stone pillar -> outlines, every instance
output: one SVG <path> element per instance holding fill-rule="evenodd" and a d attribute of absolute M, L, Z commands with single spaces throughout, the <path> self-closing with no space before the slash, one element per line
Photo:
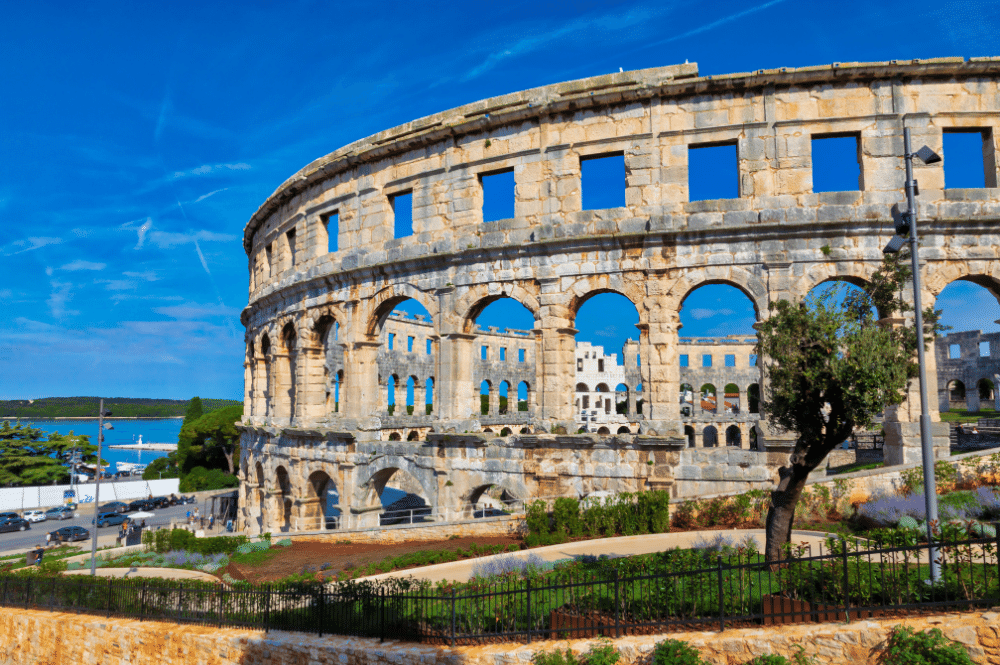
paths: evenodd
<path fill-rule="evenodd" d="M 970 413 L 974 413 L 978 412 L 980 408 L 979 387 L 975 376 L 971 376 L 969 381 L 966 385 L 966 401 L 967 409 Z"/>
<path fill-rule="evenodd" d="M 379 389 L 377 356 L 381 344 L 376 340 L 360 340 L 346 345 L 344 363 L 345 376 L 341 389 L 340 412 L 346 417 L 361 418 L 381 413 L 385 403 Z"/>
<path fill-rule="evenodd" d="M 901 404 L 886 408 L 884 416 L 885 439 L 884 456 L 886 466 L 918 462 L 922 461 L 920 425 L 921 406 L 919 380 L 915 378 L 909 381 L 905 391 L 906 397 Z M 940 416 L 935 401 L 931 396 L 937 385 L 936 356 L 932 345 L 930 350 L 925 353 L 925 376 L 927 383 L 929 416 L 931 421 L 931 435 L 935 459 L 947 459 L 950 455 L 950 434 L 948 424 L 940 422 Z M 925 306 L 932 306 L 935 300 L 933 294 L 924 291 L 922 299 Z M 912 284 L 908 283 L 904 290 L 904 298 L 912 302 Z M 914 326 L 914 317 L 911 311 L 903 320 L 902 325 Z M 974 396 L 976 409 L 978 411 L 978 390 L 971 392 L 967 389 L 967 400 Z"/>
<path fill-rule="evenodd" d="M 476 336 L 459 332 L 441 334 L 436 386 L 435 411 L 442 420 L 475 419 L 480 418 L 479 397 L 479 387 L 473 385 L 473 349 Z"/>
<path fill-rule="evenodd" d="M 536 348 L 536 381 L 539 387 L 540 405 L 540 420 L 551 426 L 556 423 L 563 423 L 568 429 L 574 421 L 573 408 L 575 368 L 575 337 L 577 330 L 571 327 L 571 314 L 562 303 L 565 297 L 558 279 L 541 279 L 541 306 L 538 337 Z"/>
<path fill-rule="evenodd" d="M 413 410 L 413 416 L 424 416 L 426 413 L 426 398 L 425 394 L 426 384 L 422 384 L 415 382 L 414 387 Z"/>
<path fill-rule="evenodd" d="M 647 407 L 645 417 L 647 421 L 655 421 L 659 424 L 653 427 L 661 435 L 672 434 L 683 436 L 683 429 L 679 427 L 680 418 L 679 389 L 680 385 L 679 346 L 678 331 L 680 327 L 678 312 L 668 310 L 662 306 L 667 288 L 657 280 L 646 283 L 647 297 L 646 304 L 648 323 L 644 326 L 640 323 L 642 358 L 641 372 Z"/>
<path fill-rule="evenodd" d="M 1000 413 L 1000 374 L 994 374 L 992 378 L 994 386 L 994 409 Z"/>
<path fill-rule="evenodd" d="M 326 397 L 327 383 L 325 373 L 325 355 L 323 345 L 317 344 L 312 340 L 307 341 L 303 335 L 303 343 L 300 355 L 301 359 L 297 392 L 299 396 L 295 415 L 298 422 L 302 424 L 311 424 L 314 420 L 326 417 Z"/>
<path fill-rule="evenodd" d="M 495 417 L 499 415 L 499 386 L 492 384 L 489 384 L 488 407 L 488 413 L 490 417 Z"/>

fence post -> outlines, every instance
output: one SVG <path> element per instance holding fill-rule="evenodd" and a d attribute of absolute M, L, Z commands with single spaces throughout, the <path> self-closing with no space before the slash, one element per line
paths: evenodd
<path fill-rule="evenodd" d="M 25 609 L 28 609 L 30 605 L 30 596 L 32 588 L 32 580 L 29 576 L 25 594 Z"/>
<path fill-rule="evenodd" d="M 526 610 L 527 632 L 527 642 L 531 644 L 532 635 L 531 631 L 532 627 L 531 600 L 531 578 L 529 573 L 526 582 Z"/>
<path fill-rule="evenodd" d="M 140 621 L 144 621 L 145 609 L 146 591 L 147 585 L 147 581 L 145 578 L 142 583 L 140 594 Z"/>
<path fill-rule="evenodd" d="M 265 632 L 268 632 L 270 628 L 270 618 L 271 596 L 272 594 L 271 589 L 271 585 L 267 585 L 265 592 L 265 627 L 264 625 Z"/>
<path fill-rule="evenodd" d="M 614 573 L 615 601 L 615 635 L 616 639 L 620 637 L 620 609 L 619 604 L 620 600 L 619 595 L 619 572 L 615 568 Z"/>
<path fill-rule="evenodd" d="M 113 590 L 113 578 L 109 576 L 108 583 L 107 610 L 107 616 L 110 617 L 112 612 L 111 605 Z"/>
<path fill-rule="evenodd" d="M 850 622 L 849 605 L 849 572 L 848 561 L 847 542 L 846 538 L 842 536 L 841 538 L 842 550 L 842 556 L 844 575 L 844 608 L 846 621 Z"/>
<path fill-rule="evenodd" d="M 323 632 L 323 628 L 325 601 L 326 588 L 324 586 L 320 588 L 319 599 L 319 612 L 318 610 L 319 618 L 318 622 L 319 626 L 318 636 L 322 637 Z"/>
<path fill-rule="evenodd" d="M 385 639 L 385 615 L 386 593 L 384 587 L 379 590 L 379 599 L 380 597 L 379 608 L 380 634 L 380 642 L 384 643 Z"/>
<path fill-rule="evenodd" d="M 725 630 L 725 615 L 724 608 L 723 585 L 723 567 L 721 555 L 717 555 L 717 572 L 718 584 L 719 604 L 718 608 L 719 612 L 720 633 Z"/>
<path fill-rule="evenodd" d="M 453 584 L 451 592 L 451 634 L 450 645 L 453 649 L 455 645 L 456 623 L 456 589 Z"/>
<path fill-rule="evenodd" d="M 223 589 L 224 588 L 221 582 L 218 587 L 218 597 L 219 601 L 218 608 L 218 626 L 220 629 L 223 625 L 224 605 Z"/>

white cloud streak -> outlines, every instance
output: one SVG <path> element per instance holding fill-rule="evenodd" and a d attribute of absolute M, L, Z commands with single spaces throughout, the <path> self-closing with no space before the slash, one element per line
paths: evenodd
<path fill-rule="evenodd" d="M 76 260 L 62 266 L 60 269 L 67 271 L 78 271 L 82 270 L 99 271 L 104 269 L 107 264 L 100 262 L 93 262 L 82 260 Z"/>
<path fill-rule="evenodd" d="M 5 256 L 12 256 L 44 247 L 50 245 L 59 244 L 63 242 L 62 238 L 54 237 L 29 237 L 24 239 L 15 241 L 0 248 L 0 255 Z"/>

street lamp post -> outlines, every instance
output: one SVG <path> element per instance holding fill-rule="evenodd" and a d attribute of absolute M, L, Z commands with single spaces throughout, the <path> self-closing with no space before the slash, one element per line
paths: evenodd
<path fill-rule="evenodd" d="M 102 446 L 104 438 L 103 432 L 105 427 L 103 420 L 105 416 L 110 416 L 111 412 L 105 412 L 103 408 L 103 400 L 101 398 L 99 408 L 99 423 L 98 444 L 97 459 L 95 465 L 94 526 L 93 527 L 91 561 L 91 575 L 96 576 L 96 558 L 98 527 L 99 491 L 102 472 L 101 465 Z"/>
<path fill-rule="evenodd" d="M 910 127 L 904 127 L 905 190 L 907 201 L 907 211 L 903 213 L 894 212 L 896 235 L 883 251 L 888 254 L 898 252 L 908 239 L 910 247 L 919 373 L 919 385 L 921 405 L 920 430 L 929 557 L 932 581 L 938 581 L 940 574 L 937 548 L 934 544 L 933 526 L 938 523 L 938 512 L 934 463 L 934 456 L 925 365 L 924 333 L 917 232 L 916 228 L 917 214 L 916 196 L 919 192 L 917 183 L 913 176 L 912 161 L 915 156 L 928 165 L 939 162 L 942 158 L 925 145 L 917 153 L 912 153 Z"/>

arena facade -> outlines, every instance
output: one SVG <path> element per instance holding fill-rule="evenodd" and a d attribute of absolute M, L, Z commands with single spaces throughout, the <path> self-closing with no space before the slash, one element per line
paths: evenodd
<path fill-rule="evenodd" d="M 925 305 L 956 279 L 972 280 L 999 295 L 998 70 L 997 59 L 946 59 L 856 63 L 700 77 L 695 63 L 612 74 L 513 93 L 429 116 L 355 142 L 309 164 L 278 188 L 249 220 L 243 237 L 250 270 L 249 302 L 241 317 L 246 329 L 246 403 L 241 442 L 241 521 L 250 532 L 377 526 L 384 487 L 408 487 L 425 498 L 435 520 L 458 518 L 486 494 L 517 499 L 663 488 L 679 496 L 771 486 L 777 466 L 787 460 L 789 437 L 762 425 L 750 409 L 767 377 L 740 352 L 733 379 L 704 380 L 681 369 L 681 355 L 701 354 L 708 343 L 680 338 L 679 312 L 691 291 L 706 284 L 732 284 L 752 301 L 758 321 L 767 318 L 771 301 L 799 298 L 831 279 L 863 284 L 876 271 L 892 230 L 890 206 L 903 200 L 902 128 L 910 127 L 916 143 L 940 151 L 944 132 L 973 132 L 982 136 L 985 189 L 944 189 L 945 163 L 918 167 Z M 635 370 L 636 408 L 626 407 L 627 433 L 577 434 L 575 313 L 594 295 L 611 292 L 630 299 L 638 315 Z M 858 184 L 852 191 L 813 192 L 813 145 L 832 136 L 856 141 Z M 733 198 L 693 201 L 688 183 L 691 151 L 731 145 L 736 156 L 728 177 L 739 183 Z M 518 347 L 506 332 L 479 329 L 476 320 L 487 304 L 510 297 L 532 312 L 534 327 L 513 335 L 532 350 L 532 366 L 513 367 L 496 353 Z M 919 460 L 918 394 L 914 384 L 905 403 L 886 412 L 886 462 Z M 589 160 L 623 159 L 626 179 L 619 207 L 585 210 L 581 174 Z M 493 175 L 514 173 L 513 218 L 483 220 L 483 181 Z M 430 316 L 420 322 L 390 323 L 393 311 L 408 298 L 418 301 Z M 387 327 L 412 326 L 393 342 L 416 345 L 403 365 L 386 348 Z M 388 387 L 398 390 L 414 379 L 414 409 L 388 409 Z M 395 238 L 396 206 L 411 201 L 412 233 Z M 525 382 L 526 410 L 511 408 L 509 395 Z M 935 446 L 947 451 L 947 431 L 935 414 Z M 683 413 L 682 383 L 702 398 Z M 487 414 L 482 413 L 482 381 L 489 381 Z M 929 354 L 929 379 L 937 381 L 937 358 Z M 510 393 L 501 410 L 501 382 Z"/>

